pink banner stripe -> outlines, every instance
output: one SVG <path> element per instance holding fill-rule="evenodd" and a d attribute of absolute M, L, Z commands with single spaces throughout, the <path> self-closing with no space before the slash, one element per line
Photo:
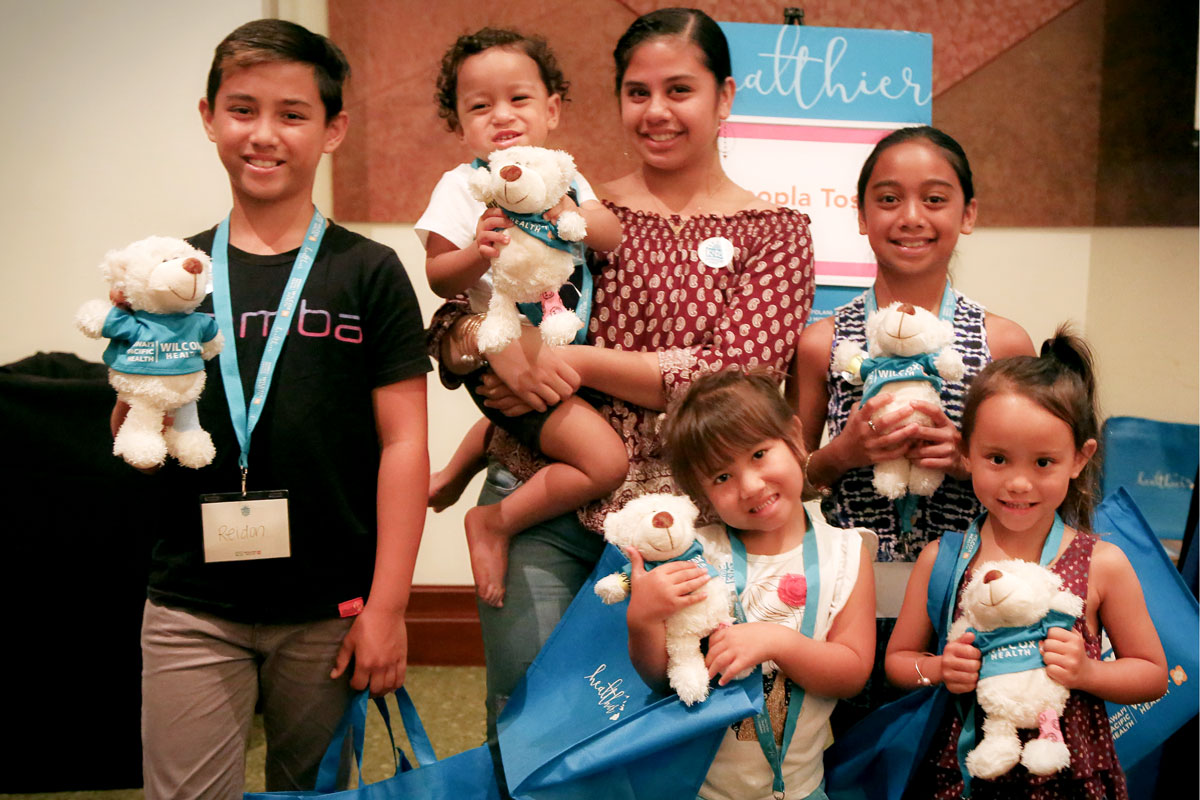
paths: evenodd
<path fill-rule="evenodd" d="M 823 261 L 817 260 L 815 264 L 816 275 L 831 275 L 847 277 L 853 277 L 874 278 L 876 271 L 876 263 Z"/>
<path fill-rule="evenodd" d="M 750 123 L 726 123 L 724 135 L 735 138 L 847 143 L 873 145 L 890 133 L 890 130 L 878 129 L 846 128 Z"/>

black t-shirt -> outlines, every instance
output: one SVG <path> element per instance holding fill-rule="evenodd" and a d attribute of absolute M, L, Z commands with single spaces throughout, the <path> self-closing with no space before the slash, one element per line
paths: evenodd
<path fill-rule="evenodd" d="M 339 603 L 368 595 L 373 570 L 376 538 L 376 489 L 380 453 L 371 395 L 375 388 L 428 372 L 421 315 L 411 284 L 393 250 L 330 223 L 309 274 L 251 442 L 247 490 L 289 490 L 291 558 L 204 563 L 199 494 L 240 489 L 239 446 L 232 427 L 218 359 L 207 361 L 207 383 L 199 402 L 200 423 L 212 436 L 218 453 L 212 465 L 196 471 L 170 464 L 151 480 L 156 490 L 170 492 L 178 516 L 159 525 L 154 532 L 148 597 L 161 604 L 179 606 L 245 622 L 292 622 L 337 617 Z M 269 329 L 297 252 L 258 256 L 229 248 L 229 271 L 238 362 L 247 403 L 250 399 Z M 209 252 L 216 229 L 189 238 L 192 245 Z M 212 313 L 211 295 L 198 311 Z"/>

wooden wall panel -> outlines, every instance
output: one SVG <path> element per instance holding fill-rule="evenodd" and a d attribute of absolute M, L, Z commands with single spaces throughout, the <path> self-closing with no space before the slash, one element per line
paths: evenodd
<path fill-rule="evenodd" d="M 815 0 L 803 4 L 808 24 L 927 31 L 934 34 L 934 120 L 964 142 L 976 171 L 985 225 L 1018 226 L 1196 224 L 1195 151 L 1185 148 L 1165 159 L 1150 135 L 1131 143 L 1122 134 L 1131 128 L 1161 130 L 1160 109 L 1180 110 L 1190 126 L 1191 106 L 1172 99 L 1181 92 L 1146 78 L 1129 78 L 1131 63 L 1144 73 L 1177 75 L 1185 93 L 1194 88 L 1196 5 L 1172 0 L 1151 13 L 1133 0 Z M 469 157 L 437 116 L 432 93 L 440 56 L 456 36 L 487 24 L 539 33 L 549 40 L 572 84 L 563 123 L 549 143 L 570 151 L 593 184 L 616 177 L 635 166 L 625 153 L 612 84 L 611 50 L 620 34 L 639 13 L 670 4 L 670 0 L 525 0 L 500 4 L 469 0 L 446 0 L 417 10 L 417 3 L 386 0 L 340 0 L 329 4 L 331 36 L 344 47 L 355 71 L 346 95 L 352 123 L 349 137 L 334 159 L 335 215 L 350 222 L 415 222 L 441 172 Z M 783 4 L 762 0 L 696 2 L 716 19 L 759 22 L 780 20 Z M 1165 180 L 1177 195 L 1166 200 L 1153 188 Z"/>
<path fill-rule="evenodd" d="M 1134 0 L 1106 0 L 1097 185 L 1096 225 L 1196 226 L 1200 213 L 1195 122 L 1198 7 L 1195 0 L 1171 0 L 1151 4 Z"/>
<path fill-rule="evenodd" d="M 935 99 L 933 121 L 960 141 L 971 160 L 980 207 L 981 226 L 1025 227 L 1091 226 L 1095 220 L 1096 162 L 1099 145 L 1099 110 L 1104 0 L 1086 0 Z"/>

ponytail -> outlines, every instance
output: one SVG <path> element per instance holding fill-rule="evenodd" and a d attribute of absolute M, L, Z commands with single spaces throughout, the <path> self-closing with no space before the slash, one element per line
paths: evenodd
<path fill-rule="evenodd" d="M 1084 340 L 1073 333 L 1066 322 L 1058 327 L 1053 337 L 1044 341 L 1040 350 L 1040 358 L 1056 360 L 1063 367 L 1071 371 L 1082 381 L 1084 393 L 1094 412 L 1095 406 L 1096 387 L 1094 361 L 1090 348 Z"/>

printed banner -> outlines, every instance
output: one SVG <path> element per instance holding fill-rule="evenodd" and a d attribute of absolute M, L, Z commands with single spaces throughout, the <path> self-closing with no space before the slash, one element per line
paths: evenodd
<path fill-rule="evenodd" d="M 932 74 L 932 35 L 921 33 L 745 23 L 720 23 L 729 40 L 737 95 L 725 130 L 726 172 L 737 182 L 770 203 L 799 209 L 810 215 L 813 226 L 818 284 L 859 287 L 872 284 L 875 262 L 865 237 L 858 233 L 856 185 L 861 165 L 875 144 L 895 128 L 931 122 Z M 831 307 L 843 301 L 828 298 L 818 297 L 818 305 Z"/>

